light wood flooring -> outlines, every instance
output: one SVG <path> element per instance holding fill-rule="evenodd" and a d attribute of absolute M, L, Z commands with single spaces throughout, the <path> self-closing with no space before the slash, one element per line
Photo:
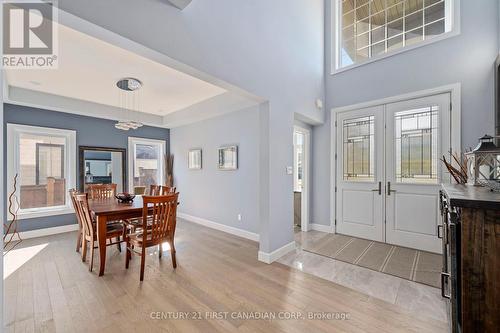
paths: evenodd
<path fill-rule="evenodd" d="M 5 332 L 275 332 L 446 332 L 446 323 L 422 317 L 417 313 L 408 314 L 397 306 L 297 270 L 279 263 L 268 265 L 257 261 L 257 243 L 183 221 L 179 221 L 176 242 L 178 267 L 174 272 L 167 252 L 160 261 L 153 249 L 146 261 L 145 282 L 139 283 L 139 258 L 134 258 L 128 271 L 124 267 L 124 253 L 119 253 L 115 247 L 109 247 L 106 274 L 102 277 L 97 277 L 97 264 L 93 273 L 89 273 L 86 264 L 82 263 L 74 250 L 75 232 L 36 239 L 25 240 L 21 248 L 11 253 L 6 260 L 5 297 Z M 250 313 L 280 315 L 284 310 L 306 316 L 310 313 L 348 313 L 348 320 L 310 320 L 304 319 L 246 320 L 232 317 Z M 202 320 L 160 320 L 151 318 L 177 311 L 201 314 Z M 228 319 L 204 319 L 207 313 L 227 314 Z M 14 270 L 20 260 L 28 261 Z"/>

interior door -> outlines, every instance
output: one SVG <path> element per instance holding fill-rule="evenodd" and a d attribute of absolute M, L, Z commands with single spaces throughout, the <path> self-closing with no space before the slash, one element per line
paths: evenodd
<path fill-rule="evenodd" d="M 386 234 L 386 242 L 393 244 L 439 253 L 442 251 L 440 241 L 437 236 L 437 229 L 439 218 L 439 193 L 440 183 L 444 181 L 445 175 L 440 158 L 449 152 L 451 145 L 450 130 L 450 94 L 442 94 L 386 105 Z"/>
<path fill-rule="evenodd" d="M 338 114 L 337 118 L 337 233 L 345 234 L 378 241 L 384 241 L 384 213 L 383 206 L 384 197 L 383 193 L 384 169 L 384 111 L 383 106 L 379 106 Z"/>

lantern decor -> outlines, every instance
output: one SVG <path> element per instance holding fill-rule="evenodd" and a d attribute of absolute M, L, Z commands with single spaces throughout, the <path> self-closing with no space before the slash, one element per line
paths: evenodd
<path fill-rule="evenodd" d="M 494 137 L 486 135 L 479 139 L 479 143 L 475 149 L 465 154 L 467 159 L 468 171 L 468 184 L 473 185 L 481 185 L 486 186 L 495 191 L 500 191 L 500 149 L 496 147 L 493 141 Z"/>

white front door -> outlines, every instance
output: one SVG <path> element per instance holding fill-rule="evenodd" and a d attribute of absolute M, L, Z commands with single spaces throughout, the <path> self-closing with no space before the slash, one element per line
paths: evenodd
<path fill-rule="evenodd" d="M 451 147 L 450 124 L 450 94 L 443 94 L 386 105 L 386 184 L 387 188 L 386 205 L 386 241 L 389 243 L 434 252 L 441 252 L 441 241 L 437 236 L 437 231 L 439 211 L 439 193 L 440 183 L 445 182 L 444 169 L 440 160 L 443 155 L 447 155 Z"/>
<path fill-rule="evenodd" d="M 440 184 L 449 180 L 440 160 L 443 155 L 448 155 L 451 145 L 450 94 L 442 94 L 337 114 L 336 132 L 337 146 L 336 231 L 339 233 L 439 253 L 441 249 L 441 243 L 437 236 L 438 215 L 439 213 L 438 196 Z"/>
<path fill-rule="evenodd" d="M 384 134 L 384 111 L 383 106 L 370 108 L 339 114 L 337 120 L 337 227 L 337 232 L 345 234 L 378 241 L 384 241 L 384 197 L 383 192 L 384 170 Z"/>

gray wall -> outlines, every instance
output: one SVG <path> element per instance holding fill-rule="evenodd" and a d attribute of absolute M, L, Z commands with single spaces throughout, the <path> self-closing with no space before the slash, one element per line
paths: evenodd
<path fill-rule="evenodd" d="M 171 150 L 175 157 L 174 170 L 175 183 L 180 193 L 181 199 L 179 208 L 180 212 L 251 232 L 259 234 L 259 203 L 257 199 L 259 195 L 259 110 L 257 106 L 187 126 L 171 129 Z M 224 145 L 238 144 L 238 171 L 221 171 L 217 169 L 217 148 Z M 189 170 L 187 159 L 188 151 L 193 148 L 202 148 L 202 170 Z M 243 216 L 241 222 L 236 218 L 239 213 Z"/>
<path fill-rule="evenodd" d="M 462 147 L 474 147 L 477 139 L 486 133 L 493 133 L 494 115 L 494 74 L 493 65 L 499 50 L 499 7 L 499 0 L 483 0 L 479 1 L 461 0 L 461 35 L 393 56 L 334 75 L 326 75 L 326 102 L 327 110 L 333 108 L 436 87 L 460 82 L 462 86 Z M 312 218 L 315 223 L 330 224 L 330 183 L 324 180 L 330 179 L 330 123 L 328 114 L 325 124 L 314 129 L 314 173 L 313 213 Z M 331 73 L 330 63 L 332 45 L 331 40 L 331 0 L 327 0 L 325 8 L 326 15 L 325 26 L 326 73 Z"/>
<path fill-rule="evenodd" d="M 324 48 L 324 0 L 224 0 L 194 0 L 185 10 L 180 11 L 159 0 L 89 0 L 84 1 L 60 1 L 59 5 L 62 9 L 108 29 L 248 91 L 269 100 L 261 109 L 259 138 L 261 147 L 259 209 L 261 232 L 260 251 L 270 252 L 292 241 L 293 233 L 290 222 L 293 218 L 293 178 L 286 174 L 286 166 L 292 166 L 293 154 L 291 142 L 294 113 L 298 113 L 317 123 L 323 121 L 324 113 L 316 109 L 314 103 L 316 98 L 322 98 L 324 94 Z"/>
<path fill-rule="evenodd" d="M 128 137 L 132 136 L 152 139 L 167 140 L 167 151 L 169 148 L 169 131 L 168 129 L 145 126 L 137 130 L 125 132 L 114 128 L 114 121 L 95 118 L 53 111 L 9 104 L 4 103 L 4 125 L 9 123 L 74 130 L 76 131 L 77 155 L 78 153 L 78 146 L 96 146 L 128 149 Z M 19 225 L 19 231 L 24 231 L 59 226 L 76 223 L 74 214 L 62 215 L 20 220 Z M 4 172 L 4 179 L 6 179 L 6 143 L 5 138 L 6 134 L 4 131 L 4 156 L 3 160 Z M 76 158 L 77 164 L 76 177 L 78 185 L 79 166 L 78 155 Z M 7 192 L 6 185 L 4 185 L 4 196 Z"/>

